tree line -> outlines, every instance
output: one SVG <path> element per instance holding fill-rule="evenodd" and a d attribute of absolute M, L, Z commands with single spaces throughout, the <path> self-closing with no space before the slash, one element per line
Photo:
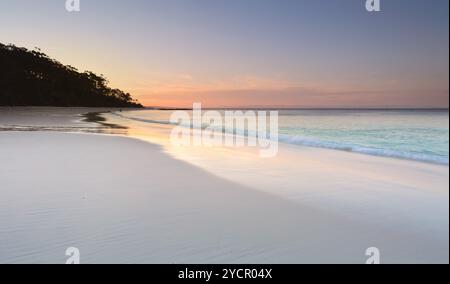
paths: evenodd
<path fill-rule="evenodd" d="M 142 107 L 142 105 L 129 94 L 121 90 L 108 87 L 109 81 L 102 75 L 98 75 L 90 71 L 80 72 L 75 68 L 68 65 L 64 65 L 56 60 L 52 59 L 38 49 L 34 50 L 30 50 L 12 45 L 5 45 L 0 43 L 0 106 L 44 106 L 77 107 Z"/>

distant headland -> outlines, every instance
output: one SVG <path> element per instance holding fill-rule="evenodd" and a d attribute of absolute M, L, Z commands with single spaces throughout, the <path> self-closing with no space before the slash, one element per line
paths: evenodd
<path fill-rule="evenodd" d="M 0 43 L 0 106 L 44 106 L 67 107 L 133 107 L 140 108 L 143 106 L 129 94 L 118 89 L 110 88 L 107 79 L 102 75 L 98 75 L 92 72 L 80 72 L 75 68 L 71 66 L 65 65 L 51 58 L 38 50 L 30 50 L 12 45 L 5 45 Z"/>

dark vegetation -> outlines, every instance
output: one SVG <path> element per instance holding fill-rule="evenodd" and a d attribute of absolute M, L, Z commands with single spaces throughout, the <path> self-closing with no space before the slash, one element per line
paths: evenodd
<path fill-rule="evenodd" d="M 0 106 L 48 106 L 71 107 L 142 107 L 130 94 L 117 89 L 109 88 L 107 79 L 102 75 L 97 75 L 92 72 L 80 72 L 75 68 L 71 66 L 66 66 L 55 60 L 50 58 L 39 50 L 29 50 L 11 45 L 5 45 L 0 43 Z"/>

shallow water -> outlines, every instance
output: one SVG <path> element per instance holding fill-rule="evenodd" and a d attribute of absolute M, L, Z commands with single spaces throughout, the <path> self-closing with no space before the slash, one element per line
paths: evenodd
<path fill-rule="evenodd" d="M 281 110 L 279 114 L 279 141 L 283 143 L 348 151 L 371 155 L 382 156 L 414 160 L 448 165 L 449 159 L 449 111 L 401 110 Z M 140 122 L 143 127 L 153 128 L 158 124 L 162 127 L 169 124 L 172 111 L 146 110 L 140 111 L 122 112 L 118 116 Z M 231 133 L 234 129 L 229 125 L 225 125 L 225 131 Z M 237 129 L 235 133 L 245 133 L 246 129 Z M 192 118 L 192 112 L 188 112 Z"/>

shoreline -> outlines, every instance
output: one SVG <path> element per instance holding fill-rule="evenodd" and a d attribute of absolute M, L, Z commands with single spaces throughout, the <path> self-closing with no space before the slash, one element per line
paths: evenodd
<path fill-rule="evenodd" d="M 299 139 L 301 141 L 287 142 L 297 137 L 290 137 L 284 134 L 279 134 L 278 144 L 290 147 L 303 147 L 336 151 L 356 154 L 374 157 L 415 162 L 424 163 L 434 165 L 449 166 L 449 159 L 424 157 L 418 153 L 414 154 L 410 153 L 395 152 L 391 151 L 368 147 L 352 146 L 329 142 L 308 140 L 306 139 Z M 147 122 L 131 118 L 115 113 L 115 111 L 108 112 L 109 113 L 120 117 L 122 121 L 116 120 L 118 123 L 127 124 L 127 121 Z M 149 124 L 156 125 L 156 126 L 162 124 L 157 122 L 148 122 Z M 107 120 L 111 120 L 111 115 L 108 116 L 108 113 L 103 113 L 103 116 L 107 115 Z M 167 125 L 176 126 L 169 123 L 162 123 Z M 245 137 L 238 134 L 236 135 L 239 137 Z M 224 133 L 227 135 L 230 133 Z M 428 111 L 424 109 L 423 111 Z"/>
<path fill-rule="evenodd" d="M 283 146 L 278 160 L 273 160 L 270 167 L 266 162 L 250 159 L 253 153 L 242 151 L 235 166 L 227 151 L 216 157 L 209 152 L 201 153 L 213 159 L 204 163 L 193 149 L 178 154 L 157 144 L 122 135 L 86 135 L 58 132 L 0 132 L 2 163 L 0 167 L 0 178 L 3 182 L 3 197 L 0 201 L 0 263 L 63 263 L 65 249 L 70 246 L 80 247 L 83 263 L 365 263 L 365 249 L 374 246 L 381 250 L 383 263 L 448 263 L 448 171 L 445 167 L 363 155 L 351 155 L 345 152 L 305 147 L 293 150 Z M 51 122 L 49 127 L 62 126 L 85 127 L 85 122 L 75 119 L 72 110 L 64 117 L 60 110 L 52 114 L 55 119 L 43 118 L 37 113 L 32 123 L 41 127 Z M 10 121 L 19 118 L 19 123 L 27 120 L 17 114 Z M 252 171 L 243 171 L 248 165 Z M 296 178 L 290 181 L 282 176 Z M 260 175 L 270 169 L 270 174 Z"/>
<path fill-rule="evenodd" d="M 59 110 L 65 111 L 69 110 L 74 117 L 83 117 L 79 122 L 94 123 L 104 127 L 104 129 L 99 128 L 98 133 L 105 134 L 113 134 L 124 135 L 128 137 L 137 138 L 125 134 L 125 132 L 115 131 L 113 130 L 126 130 L 128 127 L 119 123 L 109 123 L 110 119 L 104 116 L 108 114 L 114 114 L 118 111 L 123 112 L 131 111 L 150 110 L 173 111 L 174 110 L 190 110 L 188 109 L 171 109 L 145 108 L 128 108 L 74 107 L 0 107 L 0 116 L 2 110 L 8 110 L 13 112 L 27 110 L 36 110 L 44 112 Z M 338 147 L 330 147 L 318 145 L 309 145 L 309 143 L 291 143 L 281 140 L 278 142 L 289 147 L 303 147 L 328 150 L 368 156 L 422 163 L 449 167 L 450 165 L 448 160 L 445 162 L 423 159 L 410 158 L 397 155 L 386 155 L 375 153 L 367 153 L 367 151 L 356 151 Z M 4 128 L 0 126 L 0 131 L 49 131 L 56 130 L 46 126 L 40 128 L 24 127 L 24 129 Z M 376 111 L 380 110 L 387 111 L 405 110 L 418 111 L 448 112 L 448 109 L 366 109 Z M 357 109 L 300 109 L 303 110 L 344 110 L 357 111 Z M 61 127 L 58 131 L 70 131 L 70 128 L 65 128 Z M 89 133 L 96 132 L 83 129 L 80 130 Z M 124 120 L 128 120 L 129 118 L 119 116 Z M 376 149 L 368 149 L 369 151 Z M 282 109 L 285 110 L 292 110 L 290 109 Z"/>

